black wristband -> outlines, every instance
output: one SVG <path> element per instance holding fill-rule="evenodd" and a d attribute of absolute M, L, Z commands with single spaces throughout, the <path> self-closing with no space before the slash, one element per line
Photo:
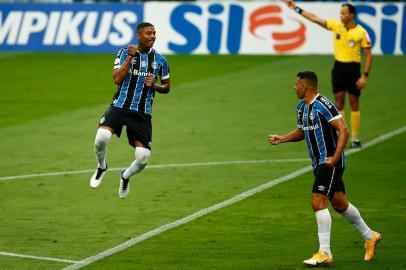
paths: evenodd
<path fill-rule="evenodd" d="M 367 72 L 363 72 L 363 76 L 364 75 L 367 77 L 369 77 L 369 73 Z"/>
<path fill-rule="evenodd" d="M 301 7 L 296 6 L 294 10 L 299 14 L 302 14 L 303 10 L 304 9 L 299 8 Z"/>

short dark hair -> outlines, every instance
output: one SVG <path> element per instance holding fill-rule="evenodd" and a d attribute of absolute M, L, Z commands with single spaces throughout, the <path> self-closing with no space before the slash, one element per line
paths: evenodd
<path fill-rule="evenodd" d="M 138 23 L 137 29 L 137 33 L 144 28 L 149 27 L 153 27 L 155 26 L 148 22 L 143 22 L 139 24 Z"/>
<path fill-rule="evenodd" d="M 355 6 L 349 3 L 345 3 L 341 5 L 343 6 L 341 7 L 347 6 L 350 13 L 354 15 L 355 17 L 356 13 L 356 9 Z"/>
<path fill-rule="evenodd" d="M 314 89 L 317 89 L 318 87 L 318 79 L 316 73 L 312 71 L 303 71 L 297 73 L 297 77 L 306 81 L 306 84 L 310 87 Z"/>

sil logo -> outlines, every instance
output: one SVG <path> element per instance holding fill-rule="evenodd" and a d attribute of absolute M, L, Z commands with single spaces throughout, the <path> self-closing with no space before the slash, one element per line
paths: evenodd
<path fill-rule="evenodd" d="M 292 31 L 288 32 L 283 32 L 273 31 L 267 36 L 261 36 L 257 34 L 257 29 L 264 26 L 269 26 L 273 25 L 278 26 L 284 25 L 288 23 L 280 16 L 282 10 L 280 6 L 274 5 L 270 5 L 263 7 L 256 10 L 251 14 L 250 19 L 249 31 L 257 38 L 263 40 L 272 39 L 276 41 L 273 47 L 275 51 L 282 53 L 294 50 L 294 49 L 298 48 L 304 44 L 306 39 L 305 34 L 306 27 L 304 23 L 299 20 L 294 18 L 289 18 L 298 24 L 298 28 Z"/>

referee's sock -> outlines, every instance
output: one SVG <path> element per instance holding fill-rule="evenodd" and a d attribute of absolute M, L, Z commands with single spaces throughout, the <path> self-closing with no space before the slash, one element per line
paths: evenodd
<path fill-rule="evenodd" d="M 352 225 L 354 229 L 358 231 L 362 237 L 366 240 L 370 240 L 372 238 L 373 232 L 368 226 L 362 218 L 357 208 L 350 203 L 349 202 L 349 207 L 343 212 L 341 213 L 344 218 Z"/>
<path fill-rule="evenodd" d="M 351 142 L 358 141 L 358 137 L 360 128 L 360 111 L 351 111 Z"/>

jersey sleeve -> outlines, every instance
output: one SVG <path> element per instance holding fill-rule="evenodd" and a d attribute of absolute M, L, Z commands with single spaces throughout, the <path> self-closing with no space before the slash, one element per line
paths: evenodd
<path fill-rule="evenodd" d="M 326 25 L 327 29 L 334 31 L 336 31 L 334 30 L 338 27 L 339 23 L 337 20 L 333 19 L 328 19 Z"/>
<path fill-rule="evenodd" d="M 121 66 L 124 62 L 127 56 L 128 52 L 126 48 L 123 48 L 118 52 L 114 61 L 114 65 L 113 69 L 115 70 L 121 67 Z"/>
<path fill-rule="evenodd" d="M 161 56 L 160 66 L 159 75 L 162 81 L 163 80 L 168 79 L 170 76 L 170 72 L 168 63 L 165 57 Z"/>
<path fill-rule="evenodd" d="M 367 31 L 364 29 L 362 36 L 361 43 L 361 47 L 364 48 L 370 48 L 371 46 L 371 41 Z"/>
<path fill-rule="evenodd" d="M 321 98 L 319 101 L 318 111 L 322 114 L 327 121 L 330 122 L 337 119 L 342 118 L 342 117 L 336 106 L 332 102 L 325 98 Z"/>
<path fill-rule="evenodd" d="M 297 106 L 296 110 L 297 118 L 297 128 L 303 129 L 301 128 L 303 128 L 303 124 L 302 120 L 303 110 L 304 102 L 300 102 Z"/>

